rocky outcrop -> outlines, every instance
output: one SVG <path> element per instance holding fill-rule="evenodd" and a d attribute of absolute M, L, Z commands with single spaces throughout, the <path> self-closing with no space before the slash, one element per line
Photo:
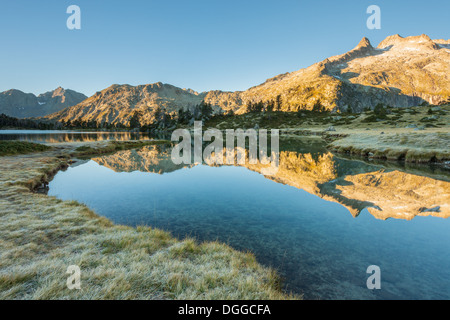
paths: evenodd
<path fill-rule="evenodd" d="M 59 87 L 56 89 L 36 96 L 30 93 L 25 93 L 19 90 L 13 89 L 0 93 L 0 114 L 3 113 L 9 116 L 18 118 L 37 117 L 45 116 L 63 109 L 77 104 L 87 98 L 84 94 L 79 93 L 75 91 Z"/>

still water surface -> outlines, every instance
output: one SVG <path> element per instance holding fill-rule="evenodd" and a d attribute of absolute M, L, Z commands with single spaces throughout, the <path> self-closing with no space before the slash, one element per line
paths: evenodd
<path fill-rule="evenodd" d="M 260 263 L 276 268 L 283 278 L 285 290 L 304 294 L 305 299 L 450 299 L 450 220 L 441 217 L 419 216 L 407 220 L 393 213 L 386 220 L 378 219 L 366 208 L 371 206 L 371 191 L 358 190 L 367 198 L 343 196 L 346 187 L 351 187 L 350 177 L 382 172 L 378 178 L 384 185 L 381 196 L 387 199 L 397 192 L 398 184 L 389 185 L 389 174 L 394 173 L 406 181 L 413 181 L 417 177 L 423 187 L 420 170 L 401 170 L 359 161 L 340 159 L 327 152 L 318 140 L 313 139 L 286 147 L 281 154 L 279 176 L 265 177 L 259 173 L 257 167 L 250 168 L 235 166 L 212 167 L 205 164 L 178 166 L 170 162 L 170 149 L 162 147 L 146 147 L 140 150 L 125 151 L 79 163 L 56 175 L 50 184 L 49 195 L 79 201 L 116 223 L 133 226 L 146 225 L 170 231 L 176 238 L 194 237 L 200 241 L 220 240 L 236 249 L 253 252 Z M 381 290 L 367 290 L 366 281 L 369 276 L 366 272 L 369 265 L 378 265 L 381 269 Z M 428 183 L 442 179 L 444 192 L 449 191 L 446 173 L 433 174 L 433 170 L 425 170 L 425 175 L 433 176 Z M 398 196 L 406 209 L 413 207 L 416 197 L 409 197 L 409 192 Z M 448 205 L 448 197 L 443 193 L 441 201 L 440 205 Z M 420 186 L 411 185 L 411 193 L 416 191 Z M 383 207 L 383 214 L 389 214 L 389 210 Z"/>
<path fill-rule="evenodd" d="M 95 141 L 114 140 L 118 141 L 133 140 L 146 140 L 150 139 L 148 135 L 140 133 L 120 132 L 90 132 L 50 130 L 0 130 L 0 140 L 15 140 L 39 143 L 50 143 L 73 142 L 84 142 Z"/>

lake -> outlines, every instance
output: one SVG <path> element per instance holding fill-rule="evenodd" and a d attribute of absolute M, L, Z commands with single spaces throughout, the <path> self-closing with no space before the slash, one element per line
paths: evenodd
<path fill-rule="evenodd" d="M 15 140 L 39 143 L 51 143 L 74 142 L 102 141 L 109 140 L 123 141 L 130 140 L 149 140 L 150 138 L 148 135 L 140 133 L 122 132 L 97 132 L 61 130 L 0 130 L 0 140 Z"/>
<path fill-rule="evenodd" d="M 282 277 L 285 290 L 302 294 L 307 299 L 450 299 L 450 222 L 448 212 L 450 187 L 448 171 L 427 166 L 410 166 L 388 163 L 374 163 L 337 157 L 328 152 L 320 139 L 304 138 L 280 144 L 280 168 L 275 176 L 262 176 L 260 165 L 230 166 L 209 166 L 204 163 L 192 165 L 175 165 L 170 158 L 171 148 L 163 146 L 148 146 L 138 150 L 129 150 L 76 163 L 64 171 L 59 172 L 50 183 L 48 194 L 66 200 L 77 200 L 118 224 L 133 226 L 146 225 L 166 230 L 179 238 L 192 237 L 200 241 L 219 240 L 239 250 L 252 252 L 261 264 L 275 268 Z M 381 290 L 367 289 L 367 268 L 371 265 L 378 265 L 381 271 Z"/>

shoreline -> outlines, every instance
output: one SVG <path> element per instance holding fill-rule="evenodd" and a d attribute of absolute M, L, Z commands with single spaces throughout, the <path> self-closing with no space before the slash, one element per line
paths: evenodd
<path fill-rule="evenodd" d="M 142 226 L 136 228 L 114 224 L 109 220 L 98 215 L 86 206 L 75 201 L 63 201 L 35 191 L 48 182 L 58 171 L 67 167 L 76 146 L 69 147 L 65 145 L 49 151 L 12 157 L 4 156 L 0 164 L 1 170 L 6 173 L 0 179 L 0 222 L 0 250 L 2 258 L 0 264 L 0 299 L 236 299 L 249 300 L 272 299 L 300 299 L 300 296 L 286 293 L 281 290 L 280 278 L 273 269 L 260 265 L 253 254 L 238 251 L 224 244 L 213 242 L 198 243 L 192 239 L 178 240 L 165 231 Z M 79 265 L 81 269 L 82 290 L 69 290 L 66 286 L 67 275 L 66 270 L 69 265 Z M 107 143 L 83 143 L 102 149 Z"/>
<path fill-rule="evenodd" d="M 166 232 L 148 227 L 130 227 L 113 224 L 110 220 L 98 215 L 86 206 L 75 201 L 64 201 L 45 195 L 45 189 L 48 183 L 58 171 L 66 169 L 73 161 L 92 156 L 109 154 L 117 151 L 170 142 L 158 141 L 103 142 L 47 143 L 52 148 L 43 152 L 1 157 L 0 169 L 7 174 L 1 176 L 0 219 L 0 252 L 4 252 L 0 264 L 0 298 L 7 299 L 242 299 L 298 299 L 302 297 L 283 292 L 279 278 L 274 270 L 260 265 L 252 254 L 240 252 L 226 245 L 217 242 L 197 243 L 194 239 L 178 240 Z M 87 285 L 97 288 L 92 292 L 65 289 L 66 274 L 64 268 L 70 264 L 81 265 L 83 272 L 88 272 Z M 330 132 L 332 143 L 352 136 L 352 133 Z M 134 289 L 128 286 L 134 278 L 145 284 Z M 326 136 L 315 131 L 312 136 L 326 140 Z M 153 266 L 151 260 L 156 254 L 158 267 Z M 149 268 L 159 276 L 146 275 Z M 99 275 L 99 268 L 105 272 L 106 276 Z"/>
<path fill-rule="evenodd" d="M 243 128 L 266 129 L 276 128 L 280 130 L 280 137 L 295 137 L 301 135 L 320 136 L 328 143 L 327 149 L 335 153 L 359 156 L 363 159 L 375 159 L 405 163 L 417 163 L 436 164 L 450 169 L 450 105 L 444 105 L 437 108 L 430 117 L 430 107 L 389 108 L 389 114 L 382 119 L 378 119 L 374 111 L 370 111 L 357 114 L 322 114 L 302 112 L 258 113 L 249 113 L 227 118 L 215 119 L 206 123 L 206 128 L 229 129 Z"/>

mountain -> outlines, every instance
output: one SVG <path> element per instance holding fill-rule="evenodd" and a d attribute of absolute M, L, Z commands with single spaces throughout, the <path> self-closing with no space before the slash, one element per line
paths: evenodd
<path fill-rule="evenodd" d="M 266 105 L 271 102 L 281 111 L 295 111 L 299 109 L 312 109 L 314 105 L 320 105 L 325 109 L 337 112 L 349 111 L 360 112 L 367 108 L 373 108 L 379 103 L 396 107 L 407 107 L 419 105 L 425 102 L 432 104 L 439 104 L 450 100 L 450 40 L 432 40 L 425 35 L 402 38 L 399 34 L 385 38 L 375 49 L 367 38 L 363 38 L 354 49 L 346 53 L 331 57 L 304 69 L 279 75 L 245 91 L 227 92 L 218 90 L 200 93 L 187 89 L 178 88 L 168 84 L 159 83 L 135 86 L 125 85 L 113 85 L 77 105 L 49 116 L 53 120 L 72 120 L 128 124 L 135 111 L 141 112 L 141 123 L 152 123 L 157 106 L 169 113 L 173 113 L 182 108 L 191 109 L 202 101 L 210 103 L 216 111 L 221 110 L 225 111 L 232 110 L 237 113 L 244 113 L 247 104 L 262 102 Z"/>
<path fill-rule="evenodd" d="M 141 85 L 137 86 L 123 85 L 113 85 L 97 93 L 75 106 L 63 110 L 50 116 L 46 118 L 57 120 L 79 120 L 83 122 L 94 121 L 100 123 L 107 122 L 113 124 L 120 123 L 127 124 L 136 110 L 142 114 L 141 121 L 147 123 L 151 123 L 154 119 L 154 114 L 158 107 L 169 113 L 175 113 L 179 108 L 190 109 L 201 103 L 205 94 L 201 94 L 189 89 L 183 89 L 170 85 L 159 82 L 154 84 Z"/>
<path fill-rule="evenodd" d="M 36 96 L 30 93 L 25 93 L 19 90 L 13 89 L 6 91 L 0 93 L 0 114 L 3 113 L 9 116 L 18 118 L 37 117 L 45 116 L 61 110 L 61 109 L 75 105 L 87 98 L 85 95 L 72 90 L 64 89 L 59 87 L 56 89 Z"/>
<path fill-rule="evenodd" d="M 217 92 L 210 92 L 205 96 L 205 101 L 220 106 L 225 109 L 230 108 L 239 110 L 241 106 L 250 103 L 274 101 L 280 96 L 282 111 L 295 110 L 299 107 L 309 109 L 319 100 L 324 107 L 329 110 L 362 112 L 365 108 L 372 108 L 379 103 L 396 107 L 407 107 L 419 105 L 425 101 L 432 104 L 438 104 L 450 100 L 450 40 L 432 40 L 425 35 L 402 38 L 398 34 L 385 39 L 375 49 L 367 38 L 363 38 L 354 49 L 344 54 L 328 58 L 307 68 L 277 76 L 260 85 L 239 93 Z"/>

